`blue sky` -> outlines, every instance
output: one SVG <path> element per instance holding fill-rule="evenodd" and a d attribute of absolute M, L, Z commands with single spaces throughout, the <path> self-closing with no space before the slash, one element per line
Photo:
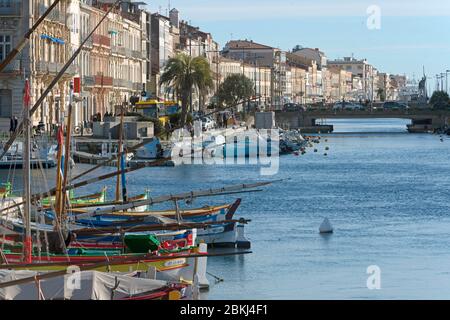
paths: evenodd
<path fill-rule="evenodd" d="M 410 78 L 414 73 L 417 79 L 422 75 L 423 65 L 428 76 L 433 76 L 450 68 L 450 38 L 447 34 L 450 30 L 450 1 L 443 0 L 310 0 L 170 0 L 171 7 L 175 7 L 180 11 L 181 19 L 186 20 L 206 31 L 211 32 L 222 47 L 230 39 L 249 39 L 286 50 L 292 49 L 297 44 L 307 47 L 317 47 L 323 50 L 330 59 L 353 55 L 358 58 L 366 58 L 380 70 L 389 73 L 407 74 Z M 381 28 L 376 30 L 368 30 L 367 23 L 369 16 L 367 9 L 372 5 L 377 5 L 380 9 L 380 18 Z M 153 12 L 167 13 L 169 0 L 147 0 L 148 8 Z"/>

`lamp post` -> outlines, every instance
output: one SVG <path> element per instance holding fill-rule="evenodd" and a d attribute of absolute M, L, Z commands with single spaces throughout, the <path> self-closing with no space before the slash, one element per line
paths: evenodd
<path fill-rule="evenodd" d="M 445 73 L 445 92 L 449 93 L 448 92 L 448 75 L 450 72 L 450 70 L 446 70 Z"/>

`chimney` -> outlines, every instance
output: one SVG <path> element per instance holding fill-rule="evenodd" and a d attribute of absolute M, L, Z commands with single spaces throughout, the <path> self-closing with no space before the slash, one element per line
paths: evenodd
<path fill-rule="evenodd" d="M 170 10 L 169 17 L 171 25 L 176 26 L 174 27 L 179 28 L 179 11 L 175 8 L 174 8 Z"/>

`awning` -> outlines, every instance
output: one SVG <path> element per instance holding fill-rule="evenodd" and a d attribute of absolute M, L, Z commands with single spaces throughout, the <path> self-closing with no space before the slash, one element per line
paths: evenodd
<path fill-rule="evenodd" d="M 61 44 L 65 44 L 65 41 L 62 39 L 57 38 L 49 36 L 50 35 L 42 34 L 41 37 L 41 39 L 47 39 L 56 43 Z"/>

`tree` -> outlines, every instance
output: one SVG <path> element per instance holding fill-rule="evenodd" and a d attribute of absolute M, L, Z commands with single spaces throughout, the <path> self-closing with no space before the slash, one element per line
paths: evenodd
<path fill-rule="evenodd" d="M 195 88 L 202 95 L 206 94 L 213 87 L 213 83 L 211 71 L 209 63 L 204 57 L 194 57 L 194 58 L 183 53 L 179 53 L 174 57 L 169 59 L 160 80 L 160 85 L 164 84 L 172 86 L 182 102 L 181 122 L 181 126 L 184 126 L 187 118 L 188 108 L 190 104 L 191 93 Z"/>
<path fill-rule="evenodd" d="M 384 92 L 384 89 L 382 88 L 378 88 L 377 93 L 378 98 L 382 101 L 384 102 L 386 100 L 386 96 Z"/>
<path fill-rule="evenodd" d="M 219 87 L 217 97 L 219 105 L 237 105 L 241 101 L 249 99 L 254 95 L 254 85 L 252 81 L 244 75 L 240 74 L 232 74 L 225 79 L 223 83 Z"/>
<path fill-rule="evenodd" d="M 444 91 L 435 91 L 432 96 L 430 100 L 430 104 L 433 105 L 437 104 L 444 105 L 448 104 L 450 99 L 448 93 Z"/>

